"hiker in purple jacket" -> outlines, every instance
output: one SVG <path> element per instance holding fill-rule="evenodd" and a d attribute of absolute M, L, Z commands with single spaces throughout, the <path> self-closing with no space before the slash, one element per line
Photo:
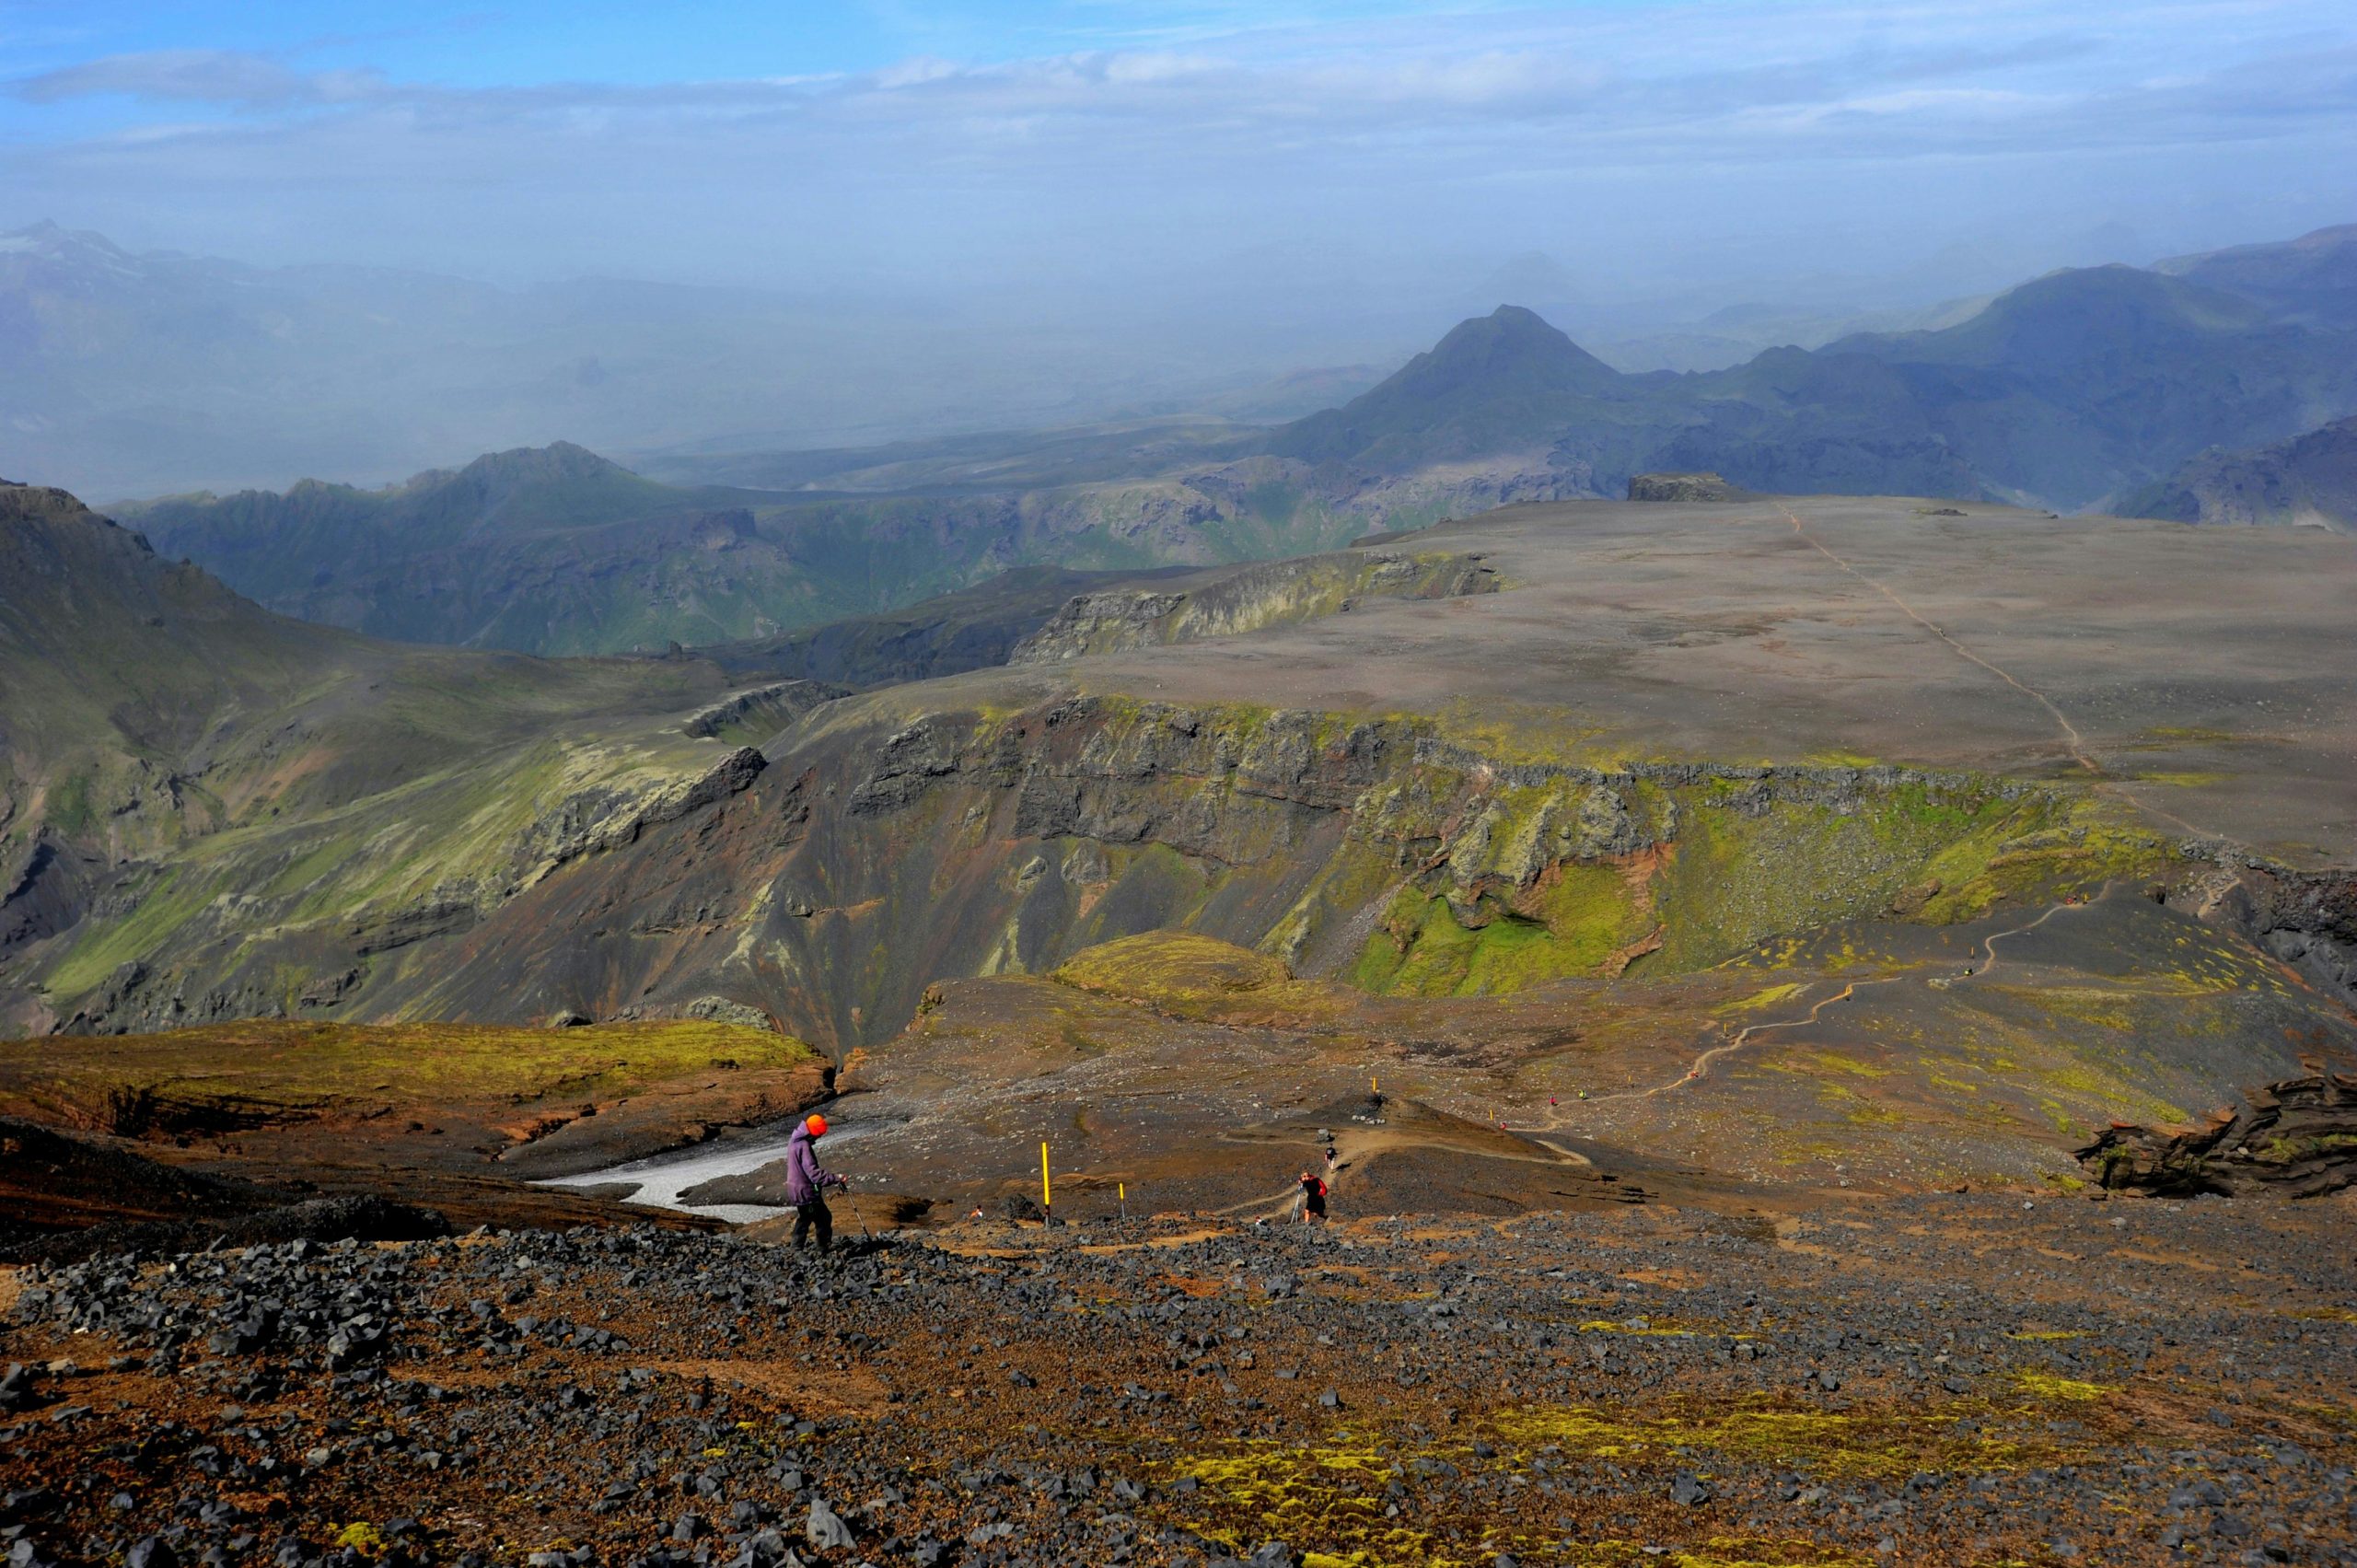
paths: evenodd
<path fill-rule="evenodd" d="M 830 1249 L 832 1237 L 831 1214 L 823 1196 L 827 1186 L 848 1188 L 848 1179 L 828 1172 L 817 1162 L 815 1144 L 829 1129 L 824 1117 L 813 1113 L 792 1133 L 787 1149 L 787 1196 L 797 1214 L 790 1239 L 796 1249 L 804 1246 L 811 1227 L 816 1227 L 819 1250 Z"/>

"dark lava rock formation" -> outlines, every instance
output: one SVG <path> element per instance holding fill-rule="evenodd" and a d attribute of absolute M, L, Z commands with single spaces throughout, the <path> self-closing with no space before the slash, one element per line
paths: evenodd
<path fill-rule="evenodd" d="M 2244 1107 L 2213 1112 L 2201 1128 L 2188 1130 L 2117 1124 L 2078 1153 L 2078 1158 L 2107 1189 L 2176 1196 L 2210 1192 L 2231 1196 L 2270 1191 L 2296 1197 L 2314 1197 L 2357 1185 L 2357 1076 L 2322 1073 L 2252 1090 Z"/>

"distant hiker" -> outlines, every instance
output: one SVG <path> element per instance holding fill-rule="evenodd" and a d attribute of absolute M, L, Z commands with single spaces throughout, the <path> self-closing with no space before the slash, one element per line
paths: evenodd
<path fill-rule="evenodd" d="M 818 1162 L 815 1151 L 816 1142 L 829 1131 L 824 1117 L 815 1113 L 807 1117 L 790 1137 L 787 1152 L 787 1196 L 797 1213 L 791 1237 L 793 1247 L 802 1249 L 812 1227 L 816 1227 L 819 1250 L 825 1251 L 831 1248 L 832 1219 L 823 1193 L 828 1186 L 848 1188 L 847 1179 L 826 1171 Z"/>
<path fill-rule="evenodd" d="M 1300 1172 L 1299 1183 L 1302 1192 L 1302 1219 L 1304 1224 L 1321 1223 L 1326 1217 L 1327 1210 L 1326 1200 L 1329 1189 L 1327 1183 L 1308 1170 Z"/>

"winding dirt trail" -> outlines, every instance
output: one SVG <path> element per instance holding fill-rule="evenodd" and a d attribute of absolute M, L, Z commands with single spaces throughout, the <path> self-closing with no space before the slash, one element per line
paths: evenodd
<path fill-rule="evenodd" d="M 1757 1035 L 1775 1030 L 1803 1027 L 1817 1022 L 1826 1008 L 1852 999 L 1861 989 L 1895 983 L 1909 977 L 1900 974 L 1844 983 L 1841 990 L 1813 1004 L 1805 1014 L 1794 1017 L 1745 1026 L 1724 1040 L 1699 1053 L 1680 1076 L 1649 1087 L 1593 1096 L 1576 1103 L 1589 1107 L 1626 1100 L 1655 1098 L 1701 1081 L 1714 1062 L 1738 1051 Z M 1522 1133 L 1543 1133 L 1562 1131 L 1570 1124 L 1560 1107 L 1545 1122 L 1509 1129 Z"/>
<path fill-rule="evenodd" d="M 1917 977 L 1911 971 L 1845 983 L 1840 991 L 1817 1001 L 1797 1016 L 1746 1026 L 1725 1040 L 1699 1053 L 1681 1076 L 1649 1087 L 1591 1097 L 1578 1103 L 1585 1107 L 1656 1097 L 1701 1081 L 1713 1063 L 1739 1051 L 1755 1037 L 1767 1032 L 1803 1027 L 1817 1022 L 1827 1008 L 1852 999 L 1862 989 L 1894 984 Z M 1926 977 L 1926 985 L 1946 987 L 1960 980 L 1982 977 L 1992 971 L 1998 961 L 1995 946 L 1998 942 L 2035 931 L 2065 911 L 2091 907 L 2093 900 L 2083 902 L 2061 901 L 2049 906 L 2034 919 L 1982 937 L 1979 946 L 1983 958 L 1961 976 Z M 1568 1124 L 1559 1107 L 1545 1122 L 1508 1130 L 1533 1134 L 1562 1131 Z"/>
<path fill-rule="evenodd" d="M 1972 974 L 1964 978 L 1980 978 L 1993 970 L 1999 960 L 1994 947 L 1998 941 L 2037 930 L 2056 915 L 2073 908 L 2084 908 L 2089 905 L 2065 902 L 2052 905 L 2036 919 L 2020 925 L 1989 935 L 1980 943 L 1984 960 L 1976 966 Z"/>

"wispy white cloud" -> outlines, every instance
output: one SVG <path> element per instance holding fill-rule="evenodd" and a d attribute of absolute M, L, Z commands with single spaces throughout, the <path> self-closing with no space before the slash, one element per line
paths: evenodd
<path fill-rule="evenodd" d="M 2351 188 L 2357 173 L 2357 18 L 2325 0 L 2164 0 L 2128 12 L 2056 0 L 1699 0 L 1695 4 L 1330 17 L 1321 9 L 1102 7 L 1099 47 L 982 63 L 935 52 L 868 72 L 644 84 L 561 82 L 461 88 L 367 72 L 312 73 L 273 55 L 192 50 L 95 58 L 9 83 L 18 201 L 64 203 L 85 223 L 183 212 L 249 235 L 343 235 L 411 261 L 457 266 L 470 253 L 515 269 L 678 268 L 856 274 L 881 256 L 904 270 L 1027 275 L 1121 260 L 1167 275 L 1200 252 L 1283 237 L 1399 273 L 1469 246 L 1678 250 L 1755 244 L 1827 265 L 1898 228 L 2018 227 L 2041 215 L 2246 210 L 2260 192 Z M 52 110 L 99 101 L 139 105 L 99 128 Z"/>
<path fill-rule="evenodd" d="M 352 102 L 384 96 L 391 89 L 379 73 L 366 71 L 302 72 L 258 52 L 215 50 L 168 50 L 110 55 L 31 75 L 11 84 L 13 95 L 34 104 L 51 104 L 79 98 L 123 97 L 154 103 L 203 102 L 258 110 L 280 110 L 297 105 Z"/>

